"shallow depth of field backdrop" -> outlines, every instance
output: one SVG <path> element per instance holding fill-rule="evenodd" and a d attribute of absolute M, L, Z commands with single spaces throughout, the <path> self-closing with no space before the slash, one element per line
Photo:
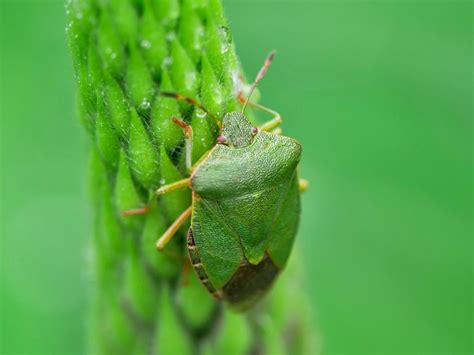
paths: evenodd
<path fill-rule="evenodd" d="M 270 48 L 278 49 L 278 56 L 260 87 L 265 104 L 282 112 L 286 134 L 298 138 L 305 148 L 300 172 L 312 183 L 303 200 L 303 214 L 298 243 L 305 271 L 306 290 L 312 306 L 324 354 L 411 353 L 472 354 L 472 153 L 472 3 L 468 1 L 372 1 L 230 0 L 224 2 L 239 55 L 248 75 L 253 77 Z M 74 87 L 71 62 L 65 42 L 65 17 L 63 1 L 2 0 L 0 5 L 1 117 L 1 315 L 1 353 L 82 353 L 86 304 L 87 259 L 85 244 L 91 230 L 86 182 L 86 138 L 74 114 Z"/>

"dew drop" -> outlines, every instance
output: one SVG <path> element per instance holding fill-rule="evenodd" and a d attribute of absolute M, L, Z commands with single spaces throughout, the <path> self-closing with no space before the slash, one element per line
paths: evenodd
<path fill-rule="evenodd" d="M 196 38 L 200 39 L 201 38 L 205 35 L 204 27 L 200 26 L 195 30 L 196 36 Z M 202 44 L 200 40 L 196 40 L 195 42 L 194 40 L 194 44 L 193 48 L 197 51 L 201 50 L 202 46 Z"/>
<path fill-rule="evenodd" d="M 189 72 L 186 72 L 185 76 L 185 80 L 188 82 L 195 82 L 197 80 L 196 73 L 193 71 Z"/>
<path fill-rule="evenodd" d="M 165 37 L 167 41 L 171 42 L 172 41 L 176 38 L 176 33 L 175 31 L 171 31 L 167 33 Z"/>
<path fill-rule="evenodd" d="M 204 111 L 200 109 L 197 109 L 196 112 L 196 116 L 199 118 L 203 118 L 207 116 L 207 113 Z"/>
<path fill-rule="evenodd" d="M 162 179 L 159 181 L 160 185 L 165 185 L 166 181 L 165 179 Z"/>
<path fill-rule="evenodd" d="M 140 106 L 141 108 L 146 110 L 147 109 L 151 106 L 151 103 L 145 98 L 144 98 L 141 103 Z"/>
<path fill-rule="evenodd" d="M 229 44 L 225 43 L 222 43 L 221 46 L 221 53 L 223 54 L 227 52 L 228 52 L 229 48 Z"/>
<path fill-rule="evenodd" d="M 150 49 L 151 47 L 151 42 L 149 40 L 143 39 L 140 44 L 141 44 L 141 47 L 145 49 Z"/>
<path fill-rule="evenodd" d="M 173 60 L 171 56 L 168 56 L 164 58 L 163 62 L 163 66 L 170 66 L 173 62 Z"/>
<path fill-rule="evenodd" d="M 230 32 L 228 28 L 224 26 L 221 26 L 218 30 L 219 35 L 221 38 L 221 53 L 225 53 L 228 52 L 229 48 L 230 48 L 231 38 Z"/>

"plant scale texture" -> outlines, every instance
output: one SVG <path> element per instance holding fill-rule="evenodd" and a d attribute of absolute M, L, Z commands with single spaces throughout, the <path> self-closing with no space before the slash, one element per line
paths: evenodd
<path fill-rule="evenodd" d="M 93 205 L 94 230 L 90 245 L 89 262 L 91 300 L 87 340 L 90 353 L 99 354 L 309 354 L 315 352 L 313 334 L 304 298 L 301 294 L 296 267 L 289 265 L 265 300 L 246 313 L 235 313 L 213 299 L 199 282 L 193 271 L 186 270 L 187 263 L 184 245 L 187 226 L 183 226 L 163 253 L 157 253 L 154 242 L 191 202 L 191 192 L 185 189 L 172 192 L 159 198 L 146 215 L 123 217 L 122 211 L 146 206 L 156 188 L 186 177 L 183 131 L 171 122 L 172 115 L 182 118 L 193 127 L 193 162 L 215 144 L 217 129 L 205 113 L 187 104 L 159 95 L 160 91 L 174 91 L 197 99 L 217 117 L 241 107 L 237 99 L 242 75 L 229 28 L 219 0 L 72 0 L 66 5 L 69 21 L 66 29 L 72 54 L 77 84 L 78 114 L 89 138 L 90 158 L 90 192 Z"/>

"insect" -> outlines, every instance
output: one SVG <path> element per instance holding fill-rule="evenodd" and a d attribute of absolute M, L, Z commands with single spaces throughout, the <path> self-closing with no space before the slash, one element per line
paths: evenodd
<path fill-rule="evenodd" d="M 216 121 L 220 132 L 215 146 L 192 166 L 192 127 L 182 120 L 174 117 L 172 121 L 184 129 L 186 166 L 190 174 L 188 178 L 163 186 L 155 192 L 158 196 L 180 188 L 189 188 L 192 192 L 192 205 L 183 212 L 159 239 L 156 244 L 158 250 L 162 250 L 185 221 L 191 218 L 191 225 L 187 234 L 187 249 L 190 261 L 199 279 L 212 295 L 227 302 L 236 310 L 245 310 L 257 302 L 270 288 L 277 275 L 284 267 L 290 254 L 299 222 L 300 204 L 300 183 L 297 172 L 302 147 L 295 139 L 272 133 L 281 123 L 280 115 L 274 111 L 249 101 L 258 83 L 264 75 L 274 56 L 272 51 L 265 61 L 250 89 L 247 99 L 240 98 L 243 105 L 242 111 L 226 113 L 221 122 L 195 100 L 176 93 L 160 93 L 165 96 L 185 101 L 200 108 Z M 244 114 L 247 105 L 274 115 L 272 119 L 259 127 L 254 127 Z"/>

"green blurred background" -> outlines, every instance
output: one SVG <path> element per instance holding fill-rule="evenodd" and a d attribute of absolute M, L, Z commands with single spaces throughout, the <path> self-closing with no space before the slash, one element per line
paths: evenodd
<path fill-rule="evenodd" d="M 286 134 L 298 138 L 305 146 L 301 172 L 312 184 L 304 196 L 302 224 L 298 242 L 304 269 L 305 285 L 324 354 L 411 354 L 472 354 L 472 283 L 473 279 L 472 258 L 472 163 L 473 71 L 472 24 L 473 4 L 469 1 L 310 1 L 230 0 L 224 2 L 240 57 L 249 76 L 256 72 L 269 49 L 276 48 L 279 54 L 260 87 L 263 103 L 282 112 Z M 75 116 L 73 73 L 64 33 L 66 21 L 63 1 L 2 0 L 0 5 L 1 81 L 1 286 L 1 353 L 28 353 L 67 354 L 84 352 L 87 281 L 87 240 L 91 231 L 87 189 L 86 138 Z"/>

